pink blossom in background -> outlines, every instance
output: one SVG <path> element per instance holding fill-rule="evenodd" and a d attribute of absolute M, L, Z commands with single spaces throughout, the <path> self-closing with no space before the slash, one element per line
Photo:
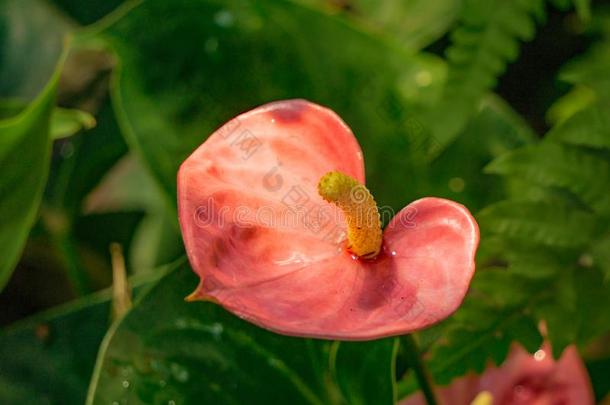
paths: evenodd
<path fill-rule="evenodd" d="M 499 367 L 489 367 L 479 377 L 472 374 L 455 379 L 448 387 L 439 387 L 436 391 L 440 401 L 444 405 L 469 405 L 480 394 L 485 391 L 491 394 L 493 405 L 589 405 L 594 403 L 594 397 L 588 374 L 575 346 L 570 346 L 565 349 L 559 360 L 555 361 L 548 344 L 532 355 L 519 346 L 514 345 L 506 361 Z M 425 405 L 426 403 L 421 393 L 417 393 L 400 402 L 400 405 Z"/>

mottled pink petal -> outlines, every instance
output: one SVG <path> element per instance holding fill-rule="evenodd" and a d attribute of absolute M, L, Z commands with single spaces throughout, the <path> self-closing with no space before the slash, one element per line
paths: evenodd
<path fill-rule="evenodd" d="M 448 316 L 461 304 L 474 271 L 474 256 L 478 242 L 478 227 L 467 209 L 451 201 L 434 198 L 421 199 L 404 208 L 385 229 L 383 252 L 373 261 L 354 259 L 346 248 L 345 221 L 340 210 L 324 201 L 317 193 L 318 180 L 329 171 L 340 171 L 364 183 L 364 167 L 360 148 L 349 128 L 332 111 L 303 100 L 291 100 L 272 103 L 242 114 L 219 129 L 184 162 L 178 174 L 179 216 L 187 252 L 193 268 L 202 279 L 192 298 L 211 299 L 238 315 L 268 329 L 284 334 L 348 340 L 361 340 L 406 333 L 427 326 Z"/>

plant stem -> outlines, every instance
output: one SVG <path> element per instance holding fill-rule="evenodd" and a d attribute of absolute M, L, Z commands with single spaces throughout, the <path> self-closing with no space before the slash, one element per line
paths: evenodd
<path fill-rule="evenodd" d="M 420 356 L 420 351 L 417 343 L 412 334 L 408 334 L 401 337 L 401 341 L 405 347 L 405 351 L 409 365 L 415 373 L 417 380 L 428 405 L 435 405 L 439 404 L 436 398 L 430 376 Z"/>

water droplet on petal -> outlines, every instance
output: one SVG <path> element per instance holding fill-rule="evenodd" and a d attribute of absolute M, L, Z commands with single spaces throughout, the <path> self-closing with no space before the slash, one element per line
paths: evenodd
<path fill-rule="evenodd" d="M 535 360 L 540 361 L 544 360 L 546 356 L 546 352 L 544 350 L 540 349 L 534 353 L 534 356 Z"/>

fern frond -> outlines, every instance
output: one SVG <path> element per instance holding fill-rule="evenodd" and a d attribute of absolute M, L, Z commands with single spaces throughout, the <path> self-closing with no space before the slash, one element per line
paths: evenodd
<path fill-rule="evenodd" d="M 545 17 L 544 0 L 466 0 L 463 8 L 460 25 L 451 33 L 452 44 L 446 53 L 449 64 L 448 78 L 441 101 L 428 115 L 426 120 L 433 135 L 439 144 L 447 145 L 464 127 L 481 97 L 496 84 L 497 78 L 505 70 L 507 63 L 515 60 L 519 53 L 520 41 L 528 41 L 534 37 L 536 21 L 541 21 Z"/>
<path fill-rule="evenodd" d="M 565 143 L 603 149 L 610 149 L 610 104 L 606 104 L 596 103 L 596 104 L 577 113 L 564 122 L 552 129 L 547 135 L 548 139 Z"/>
<path fill-rule="evenodd" d="M 545 116 L 546 121 L 553 127 L 563 123 L 573 116 L 577 113 L 594 104 L 597 98 L 595 92 L 591 89 L 585 86 L 577 85 L 567 93 L 554 102 L 548 110 Z"/>
<path fill-rule="evenodd" d="M 538 331 L 535 319 L 516 310 L 498 313 L 487 312 L 487 316 L 494 316 L 495 322 L 484 326 L 478 325 L 467 329 L 460 325 L 448 331 L 446 335 L 447 343 L 435 346 L 431 353 L 431 359 L 428 363 L 429 370 L 438 384 L 448 384 L 454 377 L 465 374 L 469 371 L 480 373 L 487 367 L 490 358 L 495 364 L 500 364 L 504 361 L 513 342 L 518 341 L 530 351 L 534 351 L 539 348 L 542 343 L 542 337 Z M 481 310 L 489 311 L 488 307 Z"/>
<path fill-rule="evenodd" d="M 471 0 L 466 2 L 463 13 L 462 25 L 455 30 L 452 35 L 453 45 L 447 50 L 447 56 L 449 63 L 449 73 L 446 94 L 450 96 L 455 95 L 461 97 L 468 94 L 479 96 L 487 89 L 495 84 L 497 76 L 504 71 L 506 64 L 512 61 L 518 56 L 519 48 L 519 41 L 529 41 L 535 36 L 535 20 L 543 18 L 544 14 L 543 0 L 523 1 L 505 1 Z"/>
<path fill-rule="evenodd" d="M 542 202 L 514 201 L 509 200 L 494 204 L 481 211 L 477 217 L 482 228 L 504 237 L 525 240 L 542 245 L 553 247 L 580 247 L 591 241 L 595 228 L 595 216 L 588 212 L 570 207 Z"/>
<path fill-rule="evenodd" d="M 591 17 L 591 0 L 572 0 L 575 9 L 579 16 L 582 20 L 589 20 Z"/>
<path fill-rule="evenodd" d="M 596 241 L 591 250 L 592 265 L 599 267 L 602 271 L 604 275 L 606 282 L 610 281 L 610 233 Z"/>
<path fill-rule="evenodd" d="M 469 371 L 482 372 L 487 366 L 490 359 L 496 364 L 501 364 L 505 359 L 513 342 L 518 341 L 530 351 L 538 350 L 542 342 L 542 338 L 537 328 L 536 320 L 519 309 L 503 310 L 488 306 L 482 306 L 469 300 L 456 315 L 452 325 L 447 326 L 443 332 L 445 342 L 434 346 L 430 353 L 428 367 L 436 382 L 440 384 L 448 384 L 456 375 L 464 375 Z M 462 321 L 469 321 L 465 325 Z M 476 319 L 476 323 L 471 321 Z"/>
<path fill-rule="evenodd" d="M 577 196 L 585 203 L 598 212 L 603 213 L 610 213 L 610 194 L 607 189 L 610 184 L 610 165 L 607 161 L 592 154 L 577 148 L 552 142 L 543 142 L 538 145 L 529 146 L 504 154 L 487 166 L 486 172 L 524 178 L 529 181 L 543 186 L 565 188 Z"/>
<path fill-rule="evenodd" d="M 607 321 L 610 316 L 610 189 L 610 86 L 610 53 L 594 51 L 564 70 L 563 77 L 586 91 L 586 96 L 561 114 L 560 123 L 549 132 L 544 141 L 507 152 L 488 165 L 485 171 L 503 176 L 508 181 L 518 183 L 519 195 L 512 195 L 511 199 L 492 204 L 476 215 L 483 234 L 477 262 L 478 269 L 465 302 L 452 318 L 430 330 L 420 333 L 429 345 L 429 367 L 436 381 L 442 384 L 470 370 L 482 371 L 490 360 L 501 362 L 513 341 L 523 343 L 529 351 L 536 350 L 542 339 L 537 327 L 542 320 L 547 324 L 547 337 L 557 357 L 567 345 L 576 343 L 580 348 L 610 330 Z M 461 93 L 473 97 L 500 67 L 486 59 L 477 59 L 477 66 L 487 66 L 487 79 L 480 77 L 478 89 L 470 88 Z M 459 44 L 476 38 L 476 33 L 457 31 Z M 469 61 L 468 52 L 458 51 L 452 61 Z M 506 62 L 514 53 L 516 48 L 511 48 L 499 59 Z M 595 49 L 610 49 L 610 36 Z M 455 69 L 451 81 L 467 79 L 467 75 L 455 76 Z M 460 98 L 445 103 L 463 103 L 466 99 Z M 527 33 L 527 27 L 510 32 Z"/>

